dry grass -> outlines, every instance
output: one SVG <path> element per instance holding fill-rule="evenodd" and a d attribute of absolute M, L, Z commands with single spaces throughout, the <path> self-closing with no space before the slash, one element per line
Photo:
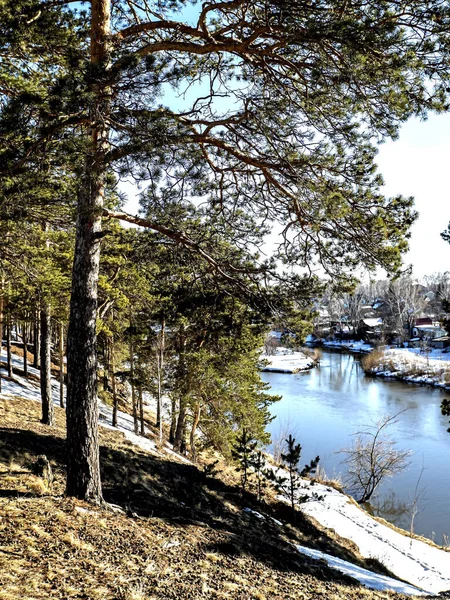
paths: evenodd
<path fill-rule="evenodd" d="M 385 371 L 394 374 L 397 379 L 406 380 L 421 378 L 426 378 L 437 383 L 442 382 L 446 384 L 450 384 L 450 366 L 444 363 L 437 367 L 435 363 L 430 364 L 424 356 L 412 355 L 401 357 L 397 355 L 395 359 L 385 354 L 381 351 L 376 351 L 364 356 L 361 362 L 362 368 L 366 374 L 373 374 L 379 371 Z"/>
<path fill-rule="evenodd" d="M 375 369 L 382 365 L 388 365 L 392 366 L 392 362 L 388 360 L 383 351 L 379 350 L 375 350 L 370 353 L 363 356 L 361 360 L 361 365 L 365 373 L 373 373 Z"/>
<path fill-rule="evenodd" d="M 344 492 L 344 486 L 339 476 L 338 477 L 330 478 L 327 475 L 324 468 L 319 464 L 317 471 L 313 478 L 317 482 L 324 485 L 332 488 L 340 492 Z"/>
<path fill-rule="evenodd" d="M 349 578 L 330 569 L 324 564 L 296 554 L 290 543 L 306 544 L 368 567 L 352 544 L 323 529 L 300 515 L 295 526 L 288 522 L 290 513 L 286 506 L 270 501 L 264 508 L 256 507 L 253 496 L 246 497 L 246 503 L 285 522 L 281 528 L 270 519 L 262 521 L 241 510 L 239 493 L 231 472 L 226 472 L 224 479 L 206 480 L 196 467 L 148 454 L 133 446 L 117 431 L 101 430 L 101 454 L 105 498 L 127 509 L 129 516 L 64 497 L 64 411 L 57 409 L 55 427 L 49 428 L 39 423 L 39 404 L 19 398 L 0 399 L 0 600 L 44 600 L 56 598 L 93 600 L 206 599 L 289 599 L 346 598 L 350 599 L 399 598 L 403 596 L 366 591 Z M 31 470 L 38 454 L 45 454 L 51 462 L 54 474 L 53 490 L 49 490 Z"/>

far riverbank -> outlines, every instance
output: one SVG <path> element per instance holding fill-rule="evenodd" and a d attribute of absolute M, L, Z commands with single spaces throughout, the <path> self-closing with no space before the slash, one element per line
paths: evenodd
<path fill-rule="evenodd" d="M 433 354 L 425 355 L 414 353 L 406 349 L 388 349 L 383 351 L 375 351 L 363 359 L 362 364 L 365 373 L 368 375 L 401 381 L 408 383 L 421 384 L 429 385 L 450 391 L 450 356 L 440 354 L 439 358 L 433 356 Z"/>

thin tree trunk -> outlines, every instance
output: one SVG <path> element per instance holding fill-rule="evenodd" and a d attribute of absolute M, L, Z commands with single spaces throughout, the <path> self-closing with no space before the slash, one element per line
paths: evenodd
<path fill-rule="evenodd" d="M 23 345 L 23 367 L 24 377 L 28 377 L 28 364 L 27 357 L 28 341 L 27 322 L 24 322 L 23 325 L 22 333 Z"/>
<path fill-rule="evenodd" d="M 181 452 L 184 444 L 184 437 L 186 421 L 187 411 L 187 400 L 183 395 L 180 399 L 180 405 L 177 422 L 173 446 L 175 450 Z"/>
<path fill-rule="evenodd" d="M 177 420 L 176 415 L 176 400 L 174 396 L 172 394 L 171 401 L 171 424 L 169 436 L 169 442 L 174 445 Z"/>
<path fill-rule="evenodd" d="M 11 316 L 9 310 L 7 313 L 7 333 L 6 337 L 7 353 L 7 367 L 8 377 L 11 378 L 13 377 L 12 354 L 11 347 L 12 343 L 11 332 Z"/>
<path fill-rule="evenodd" d="M 198 424 L 200 419 L 201 411 L 201 406 L 200 401 L 197 406 L 195 411 L 192 425 L 190 435 L 190 441 L 191 457 L 193 462 L 197 464 L 197 454 L 195 444 L 195 435 Z"/>
<path fill-rule="evenodd" d="M 41 423 L 48 425 L 53 425 L 54 413 L 52 398 L 51 377 L 51 324 L 50 309 L 48 305 L 42 309 L 40 314 L 41 328 L 41 348 L 40 361 L 41 365 L 40 378 L 40 383 L 42 406 L 42 416 Z"/>
<path fill-rule="evenodd" d="M 33 349 L 33 367 L 37 369 L 39 368 L 40 344 L 40 338 L 39 317 L 39 313 L 37 310 L 35 313 L 33 332 L 33 342 L 34 340 Z"/>
<path fill-rule="evenodd" d="M 139 408 L 140 431 L 140 433 L 143 437 L 145 434 L 144 411 L 143 406 L 143 395 L 142 386 L 139 386 L 138 390 Z"/>
<path fill-rule="evenodd" d="M 60 407 L 63 408 L 65 407 L 64 396 L 64 325 L 61 320 L 59 323 L 59 364 L 60 368 L 59 375 L 59 387 Z"/>
<path fill-rule="evenodd" d="M 104 353 L 104 360 L 103 383 L 103 388 L 106 392 L 110 391 L 110 386 L 109 382 L 110 374 L 110 360 L 111 362 L 110 355 L 110 338 L 107 336 L 105 340 Z"/>
<path fill-rule="evenodd" d="M 159 431 L 159 443 L 162 444 L 163 431 L 162 420 L 162 403 L 164 363 L 165 341 L 165 320 L 163 316 L 161 327 L 160 338 L 158 343 L 157 366 L 158 389 L 157 392 L 157 412 L 156 425 Z"/>
<path fill-rule="evenodd" d="M 130 331 L 129 349 L 130 371 L 131 394 L 132 404 L 132 409 L 134 428 L 134 432 L 137 436 L 139 432 L 139 427 L 137 406 L 135 385 L 134 354 L 134 348 L 132 334 Z M 131 328 L 131 321 L 130 323 L 130 330 Z"/>
<path fill-rule="evenodd" d="M 180 443 L 179 452 L 184 455 L 187 453 L 186 433 L 187 431 L 187 420 L 186 418 L 184 419 L 183 428 L 181 434 L 181 438 Z"/>
<path fill-rule="evenodd" d="M 185 352 L 186 344 L 186 340 L 183 329 L 180 335 L 180 347 L 178 365 L 178 379 L 181 393 L 179 393 L 179 410 L 173 445 L 174 449 L 180 452 L 185 444 L 184 438 L 187 412 L 187 393 L 188 387 L 186 361 Z"/>
<path fill-rule="evenodd" d="M 115 362 L 114 341 L 114 337 L 111 340 L 111 377 L 113 400 L 112 425 L 115 427 L 117 426 L 118 401 L 117 391 L 116 387 L 115 368 Z"/>

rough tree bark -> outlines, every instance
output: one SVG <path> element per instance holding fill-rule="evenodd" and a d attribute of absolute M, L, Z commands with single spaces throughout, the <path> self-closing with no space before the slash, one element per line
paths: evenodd
<path fill-rule="evenodd" d="M 102 502 L 98 437 L 98 425 L 96 337 L 97 295 L 100 254 L 101 218 L 103 209 L 107 168 L 106 155 L 109 145 L 108 115 L 110 110 L 110 91 L 108 86 L 110 46 L 110 0 L 91 0 L 91 63 L 99 74 L 92 86 L 91 104 L 89 108 L 90 124 L 88 146 L 85 161 L 84 172 L 78 197 L 78 212 L 74 262 L 72 276 L 72 288 L 67 348 L 68 383 L 67 394 L 67 477 L 66 494 L 98 504 Z"/>
<path fill-rule="evenodd" d="M 186 398 L 183 396 L 181 396 L 176 429 L 174 439 L 173 446 L 175 451 L 181 452 L 183 447 L 185 443 L 184 436 L 186 427 L 187 407 L 188 403 Z"/>
<path fill-rule="evenodd" d="M 40 383 L 42 407 L 42 414 L 41 423 L 48 425 L 53 425 L 54 415 L 51 384 L 51 319 L 49 306 L 45 306 L 40 313 L 41 334 L 40 355 L 40 362 L 41 366 L 40 375 Z"/>

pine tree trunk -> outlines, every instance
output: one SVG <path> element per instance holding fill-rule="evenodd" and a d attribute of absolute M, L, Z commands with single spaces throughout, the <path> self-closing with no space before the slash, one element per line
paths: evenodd
<path fill-rule="evenodd" d="M 7 317 L 7 333 L 6 337 L 7 355 L 7 367 L 8 377 L 11 378 L 13 377 L 12 354 L 11 347 L 12 343 L 11 330 L 12 329 L 11 318 L 10 312 L 8 310 Z"/>
<path fill-rule="evenodd" d="M 143 407 L 143 395 L 142 386 L 139 386 L 138 392 L 139 406 L 139 411 L 140 431 L 140 435 L 144 436 L 145 434 L 144 410 Z"/>
<path fill-rule="evenodd" d="M 37 369 L 39 368 L 40 344 L 40 338 L 39 317 L 39 313 L 37 310 L 35 313 L 33 332 L 33 367 Z"/>
<path fill-rule="evenodd" d="M 198 424 L 200 419 L 201 411 L 201 406 L 199 402 L 196 408 L 190 434 L 190 441 L 191 457 L 193 462 L 197 464 L 197 454 L 195 444 L 195 435 Z"/>
<path fill-rule="evenodd" d="M 117 426 L 118 400 L 115 373 L 115 361 L 114 342 L 114 338 L 112 338 L 111 343 L 111 377 L 113 400 L 112 425 L 115 427 Z"/>
<path fill-rule="evenodd" d="M 61 320 L 59 323 L 59 364 L 60 368 L 59 375 L 59 387 L 60 407 L 63 408 L 65 407 L 64 396 L 64 325 Z"/>
<path fill-rule="evenodd" d="M 175 438 L 175 434 L 177 421 L 176 414 L 176 400 L 174 396 L 172 394 L 171 403 L 171 424 L 169 436 L 169 442 L 174 445 Z"/>
<path fill-rule="evenodd" d="M 134 428 L 134 432 L 137 436 L 139 432 L 139 426 L 137 406 L 136 396 L 135 381 L 134 358 L 134 348 L 132 336 L 132 333 L 130 333 L 129 348 L 130 372 L 131 393 L 132 405 L 132 409 Z M 130 321 L 130 329 L 132 327 Z"/>
<path fill-rule="evenodd" d="M 24 377 L 28 377 L 28 368 L 27 353 L 28 347 L 27 322 L 24 322 L 23 325 L 22 335 L 23 343 L 23 367 Z"/>
<path fill-rule="evenodd" d="M 50 308 L 47 306 L 42 309 L 40 314 L 41 330 L 41 348 L 40 361 L 41 365 L 40 378 L 40 383 L 42 406 L 42 416 L 41 423 L 48 425 L 53 425 L 54 414 L 52 398 L 51 379 L 51 325 Z"/>
<path fill-rule="evenodd" d="M 158 345 L 157 362 L 157 376 L 158 380 L 157 401 L 157 414 L 156 423 L 159 433 L 159 443 L 162 444 L 163 431 L 162 420 L 162 403 L 164 363 L 165 341 L 165 318 L 162 318 L 160 338 Z"/>
<path fill-rule="evenodd" d="M 109 392 L 110 390 L 109 377 L 110 379 L 110 342 L 109 344 L 110 339 L 108 336 L 105 338 L 104 349 L 104 360 L 103 383 L 103 387 L 104 391 Z"/>
<path fill-rule="evenodd" d="M 108 78 L 110 42 L 110 0 L 91 0 L 91 62 L 98 74 L 91 88 L 91 104 L 89 108 L 90 125 L 88 147 L 78 201 L 78 212 L 74 262 L 72 276 L 72 289 L 67 347 L 68 386 L 67 391 L 67 478 L 66 495 L 98 503 L 102 503 L 98 435 L 97 372 L 96 339 L 97 296 L 100 254 L 101 224 L 107 170 L 106 155 L 109 146 L 107 118 L 110 111 L 110 91 L 106 82 Z"/>
<path fill-rule="evenodd" d="M 185 444 L 184 436 L 186 428 L 187 403 L 187 393 L 188 387 L 186 361 L 185 351 L 186 349 L 186 340 L 183 329 L 180 334 L 179 350 L 178 371 L 177 377 L 180 385 L 179 402 L 179 409 L 177 423 L 174 437 L 173 446 L 176 451 L 181 452 Z"/>
<path fill-rule="evenodd" d="M 180 406 L 178 416 L 176 429 L 173 444 L 174 450 L 181 452 L 184 445 L 184 435 L 186 426 L 187 406 L 187 400 L 183 395 L 180 399 Z"/>

